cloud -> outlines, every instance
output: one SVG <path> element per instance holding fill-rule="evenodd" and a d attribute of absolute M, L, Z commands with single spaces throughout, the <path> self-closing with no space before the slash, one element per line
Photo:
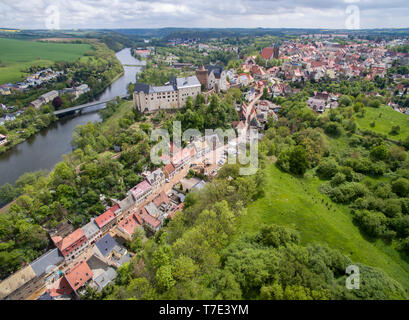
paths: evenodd
<path fill-rule="evenodd" d="M 403 0 L 259 0 L 143 0 L 38 0 L 0 0 L 0 27 L 9 27 L 31 29 L 44 29 L 48 18 L 46 13 L 48 5 L 55 5 L 59 8 L 61 20 L 60 24 L 62 29 L 83 28 L 148 28 L 171 27 L 269 27 L 276 28 L 280 27 L 297 28 L 345 28 L 346 9 L 350 4 L 360 8 L 361 28 L 401 27 L 409 27 L 409 0 Z"/>

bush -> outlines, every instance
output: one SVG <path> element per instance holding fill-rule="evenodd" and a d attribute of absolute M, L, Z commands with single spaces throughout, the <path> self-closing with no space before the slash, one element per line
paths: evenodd
<path fill-rule="evenodd" d="M 346 181 L 346 176 L 342 173 L 338 172 L 331 180 L 331 186 L 336 187 L 342 184 Z"/>
<path fill-rule="evenodd" d="M 381 145 L 373 147 L 370 153 L 370 155 L 373 159 L 378 160 L 384 160 L 388 158 L 388 151 L 385 145 L 383 144 L 381 144 Z"/>
<path fill-rule="evenodd" d="M 277 161 L 277 165 L 284 171 L 292 173 L 298 175 L 303 176 L 307 169 L 309 165 L 307 158 L 307 154 L 305 148 L 300 145 L 289 149 L 283 150 L 280 154 Z"/>
<path fill-rule="evenodd" d="M 369 192 L 369 191 L 366 186 L 360 183 L 354 182 L 349 182 L 335 188 L 331 191 L 329 195 L 331 199 L 335 202 L 342 203 L 350 203 L 358 198 L 365 197 Z"/>
<path fill-rule="evenodd" d="M 398 135 L 400 132 L 400 126 L 398 125 L 394 126 L 392 126 L 392 128 L 390 132 L 390 135 Z"/>
<path fill-rule="evenodd" d="M 404 178 L 398 178 L 397 180 L 392 183 L 392 191 L 396 194 L 401 197 L 405 197 L 409 195 L 409 180 Z"/>
<path fill-rule="evenodd" d="M 368 106 L 372 108 L 379 108 L 381 106 L 381 102 L 377 99 L 373 99 L 369 102 Z"/>
<path fill-rule="evenodd" d="M 386 225 L 387 219 L 383 213 L 377 212 L 373 212 L 365 210 L 363 211 L 353 211 L 354 217 L 354 221 L 369 235 L 376 237 L 380 237 L 384 235 L 387 230 Z"/>
<path fill-rule="evenodd" d="M 382 211 L 386 216 L 391 217 L 391 218 L 400 216 L 401 214 L 402 209 L 401 202 L 399 199 L 386 199 L 388 200 L 384 200 L 384 208 Z"/>
<path fill-rule="evenodd" d="M 335 122 L 328 122 L 325 126 L 324 124 L 324 129 L 327 134 L 332 136 L 337 137 L 341 136 L 343 131 L 342 127 L 339 123 Z"/>

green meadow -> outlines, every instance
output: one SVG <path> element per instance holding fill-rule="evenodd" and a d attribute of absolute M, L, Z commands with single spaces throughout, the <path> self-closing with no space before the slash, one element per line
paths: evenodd
<path fill-rule="evenodd" d="M 0 38 L 0 83 L 16 82 L 22 80 L 26 75 L 21 71 L 33 65 L 39 65 L 45 67 L 49 66 L 57 61 L 74 61 L 85 54 L 85 52 L 91 50 L 91 46 L 87 44 L 57 43 L 52 43 L 18 40 Z"/>
<path fill-rule="evenodd" d="M 248 213 L 241 218 L 240 228 L 242 232 L 252 233 L 258 231 L 262 223 L 284 225 L 290 227 L 299 232 L 303 244 L 314 243 L 326 243 L 332 248 L 337 249 L 349 257 L 355 262 L 360 262 L 380 269 L 402 284 L 404 288 L 409 289 L 409 266 L 391 246 L 379 240 L 373 241 L 364 237 L 353 223 L 350 211 L 346 206 L 335 204 L 326 196 L 320 193 L 318 187 L 322 182 L 309 171 L 304 178 L 297 178 L 282 172 L 271 162 L 264 170 L 267 181 L 265 189 L 265 196 L 255 201 L 248 206 Z"/>
<path fill-rule="evenodd" d="M 365 107 L 365 116 L 362 118 L 358 116 L 354 116 L 357 122 L 358 128 L 365 130 L 369 130 L 387 135 L 389 139 L 396 140 L 396 141 L 403 140 L 409 136 L 409 116 L 398 112 L 389 107 L 385 106 L 381 106 L 380 108 Z M 390 135 L 391 128 L 396 125 L 400 125 L 400 133 L 397 135 Z M 375 126 L 371 128 L 371 123 L 375 122 Z"/>

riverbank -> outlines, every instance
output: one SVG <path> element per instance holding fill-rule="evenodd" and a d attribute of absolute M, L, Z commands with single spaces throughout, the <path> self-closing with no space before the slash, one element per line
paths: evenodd
<path fill-rule="evenodd" d="M 20 176 L 27 172 L 32 172 L 44 169 L 49 170 L 57 163 L 62 160 L 62 155 L 70 153 L 72 150 L 71 142 L 74 129 L 79 125 L 83 125 L 89 122 L 100 122 L 101 118 L 98 111 L 101 107 L 90 107 L 80 114 L 76 115 L 70 115 L 59 119 L 37 133 L 31 136 L 0 155 L 0 187 L 6 183 L 14 184 Z M 127 87 L 129 83 L 136 81 L 136 76 L 141 70 L 144 64 L 136 60 L 130 55 L 130 49 L 124 49 L 114 54 L 123 67 L 120 73 L 113 76 L 110 85 L 106 86 L 104 91 L 98 95 L 96 101 L 105 101 L 113 99 L 118 96 L 123 96 L 127 94 Z M 128 67 L 125 65 L 135 65 L 138 67 Z"/>
<path fill-rule="evenodd" d="M 117 57 L 115 52 L 102 43 L 89 43 L 89 48 L 93 49 L 73 63 L 68 64 L 57 62 L 52 66 L 56 69 L 64 71 L 64 77 L 51 86 L 47 85 L 43 91 L 49 92 L 53 90 L 59 91 L 60 100 L 59 104 L 61 109 L 64 109 L 90 102 L 98 100 L 101 95 L 118 79 L 124 74 L 124 68 L 122 63 Z M 50 126 L 57 120 L 52 113 L 54 109 L 50 101 L 39 109 L 35 109 L 29 106 L 30 102 L 38 98 L 39 93 L 34 95 L 34 89 L 24 93 L 18 93 L 2 98 L 2 104 L 14 106 L 16 111 L 21 111 L 20 115 L 16 116 L 15 120 L 5 122 L 4 126 L 0 126 L 0 133 L 6 135 L 9 142 L 7 145 L 0 148 L 0 155 L 26 140 L 36 134 L 40 131 Z M 89 92 L 84 92 L 74 102 L 71 94 L 61 92 L 64 88 L 81 85 L 79 84 L 88 84 L 90 88 Z M 90 74 L 89 70 L 94 70 Z"/>
<path fill-rule="evenodd" d="M 47 115 L 51 117 L 50 121 L 48 125 L 44 127 L 40 127 L 36 126 L 36 120 L 32 121 L 35 123 L 33 126 L 34 130 L 26 131 L 22 130 L 25 133 L 23 138 L 21 135 L 16 139 L 13 139 L 13 133 L 8 132 L 7 138 L 9 143 L 0 147 L 0 155 L 10 150 L 14 147 L 30 138 L 31 137 L 37 134 L 41 131 L 49 127 L 54 123 L 60 119 L 54 115 L 52 111 Z M 109 87 L 116 81 L 123 76 L 125 72 L 123 71 L 114 77 L 105 87 L 101 92 L 95 93 L 93 97 L 86 102 L 91 102 L 97 100 L 98 96 L 99 96 Z M 73 106 L 68 106 L 60 110 L 71 108 Z M 15 132 L 18 134 L 22 134 L 20 129 L 20 132 Z"/>

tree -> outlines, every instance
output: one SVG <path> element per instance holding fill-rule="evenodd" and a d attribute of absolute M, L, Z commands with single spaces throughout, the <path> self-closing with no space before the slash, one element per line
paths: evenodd
<path fill-rule="evenodd" d="M 341 96 L 339 100 L 339 105 L 342 107 L 346 107 L 351 105 L 352 103 L 351 97 L 343 95 L 345 96 Z"/>
<path fill-rule="evenodd" d="M 7 183 L 1 187 L 0 190 L 0 204 L 5 204 L 11 202 L 17 195 L 17 191 L 11 184 Z"/>
<path fill-rule="evenodd" d="M 392 126 L 390 133 L 390 135 L 398 135 L 400 132 L 400 126 L 398 125 L 394 126 Z"/>
<path fill-rule="evenodd" d="M 325 159 L 321 161 L 317 169 L 317 174 L 323 178 L 326 179 L 330 179 L 335 176 L 338 172 L 338 164 L 335 160 L 331 158 L 332 159 Z"/>
<path fill-rule="evenodd" d="M 392 191 L 396 194 L 401 197 L 405 197 L 409 195 L 409 180 L 405 178 L 399 178 L 393 182 L 392 183 Z"/>
<path fill-rule="evenodd" d="M 135 278 L 137 279 L 132 279 L 126 289 L 128 296 L 138 300 L 152 300 L 156 299 L 156 294 L 155 290 L 146 278 Z"/>
<path fill-rule="evenodd" d="M 156 278 L 157 284 L 160 290 L 164 291 L 168 290 L 174 286 L 176 282 L 173 277 L 172 274 L 172 266 L 168 265 L 164 265 L 159 268 L 156 273 Z"/>
<path fill-rule="evenodd" d="M 384 144 L 381 144 L 381 145 L 373 147 L 370 153 L 370 156 L 375 160 L 386 160 L 388 157 L 388 150 Z"/>
<path fill-rule="evenodd" d="M 195 274 L 198 270 L 198 266 L 196 265 L 192 259 L 186 256 L 183 255 L 179 257 L 174 261 L 172 272 L 174 279 L 178 280 L 179 281 L 187 281 L 193 278 Z"/>
<path fill-rule="evenodd" d="M 305 148 L 302 146 L 297 146 L 292 149 L 292 150 L 290 154 L 290 172 L 291 172 L 298 175 L 303 176 L 307 169 L 309 164 L 308 165 L 307 154 Z"/>
<path fill-rule="evenodd" d="M 277 225 L 264 225 L 261 229 L 256 239 L 264 245 L 273 247 L 277 248 L 281 246 L 285 246 L 291 243 L 298 243 L 298 234 L 291 230 L 285 227 Z"/>

